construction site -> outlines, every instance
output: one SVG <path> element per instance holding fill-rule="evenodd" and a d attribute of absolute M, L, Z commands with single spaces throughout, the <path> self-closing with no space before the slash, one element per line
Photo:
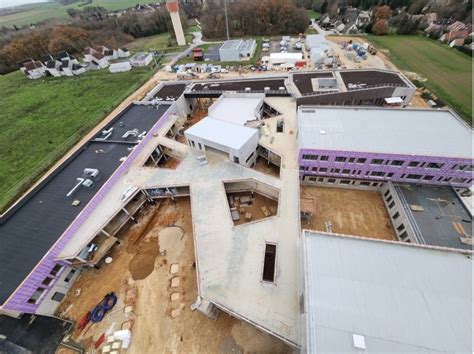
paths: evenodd
<path fill-rule="evenodd" d="M 318 338 L 325 328 L 337 328 L 333 333 L 348 351 L 358 351 L 353 335 L 366 336 L 370 348 L 381 348 L 371 327 L 360 333 L 351 333 L 359 322 L 354 319 L 348 331 L 341 322 L 332 323 L 318 286 L 310 287 L 321 268 L 313 268 L 315 252 L 328 265 L 338 261 L 333 248 L 349 244 L 356 249 L 404 249 L 401 256 L 410 259 L 418 247 L 428 259 L 444 258 L 438 253 L 449 254 L 459 277 L 465 277 L 465 255 L 472 252 L 471 238 L 472 214 L 468 212 L 462 196 L 469 182 L 465 152 L 469 139 L 466 129 L 450 111 L 438 112 L 440 128 L 426 129 L 429 139 L 436 139 L 435 131 L 442 130 L 451 147 L 436 149 L 434 156 L 445 156 L 443 161 L 407 155 L 406 151 L 418 145 L 402 146 L 390 136 L 370 139 L 370 150 L 358 135 L 344 134 L 343 124 L 356 124 L 345 132 L 363 127 L 368 135 L 370 129 L 356 119 L 372 117 L 378 135 L 378 118 L 395 120 L 410 115 L 411 110 L 401 107 L 413 97 L 415 87 L 401 74 L 383 70 L 341 71 L 333 70 L 263 78 L 181 83 L 161 82 L 140 101 L 134 101 L 104 128 L 97 132 L 28 199 L 24 200 L 0 227 L 8 233 L 10 243 L 17 242 L 18 234 L 11 231 L 26 227 L 23 212 L 46 221 L 35 232 L 44 238 L 44 254 L 37 254 L 38 265 L 27 263 L 8 268 L 10 281 L 2 290 L 2 311 L 15 318 L 25 313 L 60 318 L 72 327 L 60 346 L 59 353 L 85 352 L 90 353 L 204 353 L 285 353 L 310 350 L 316 337 L 323 348 L 332 340 L 330 335 Z M 368 100 L 376 107 L 341 107 L 321 108 L 318 103 L 358 105 Z M 408 117 L 413 124 L 423 124 L 428 111 L 416 111 Z M 401 334 L 401 342 L 430 349 L 430 343 L 410 341 Z M 440 230 L 434 234 L 427 219 L 439 217 Z M 399 97 L 400 106 L 386 105 L 385 98 Z M 64 210 L 53 221 L 47 209 Z M 350 293 L 333 290 L 342 301 Z M 404 179 L 417 177 L 421 188 Z M 359 151 L 377 151 L 375 159 Z M 328 288 L 336 285 L 322 276 Z M 366 293 L 375 291 L 367 284 Z"/>

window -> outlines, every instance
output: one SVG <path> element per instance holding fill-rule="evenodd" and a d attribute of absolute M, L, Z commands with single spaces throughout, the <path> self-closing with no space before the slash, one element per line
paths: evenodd
<path fill-rule="evenodd" d="M 357 163 L 361 163 L 362 164 L 366 162 L 366 158 L 357 158 L 356 164 Z"/>
<path fill-rule="evenodd" d="M 252 152 L 248 157 L 246 160 L 246 162 L 247 164 L 254 155 L 254 152 Z"/>
<path fill-rule="evenodd" d="M 370 182 L 365 181 L 361 181 L 360 184 L 360 185 L 365 186 L 370 186 Z"/>
<path fill-rule="evenodd" d="M 421 179 L 422 177 L 422 175 L 416 174 L 408 174 L 406 178 L 409 179 Z"/>
<path fill-rule="evenodd" d="M 452 177 L 448 177 L 444 178 L 444 181 L 447 182 L 451 181 Z"/>
<path fill-rule="evenodd" d="M 391 195 L 386 199 L 387 204 L 388 203 L 391 202 L 393 198 Z"/>
<path fill-rule="evenodd" d="M 45 289 L 43 288 L 37 288 L 36 290 L 31 297 L 27 302 L 31 304 L 37 304 L 40 299 L 45 291 Z"/>
<path fill-rule="evenodd" d="M 266 282 L 274 282 L 275 278 L 276 253 L 276 244 L 274 244 L 266 243 L 265 247 L 264 264 L 263 271 L 262 280 Z"/>
<path fill-rule="evenodd" d="M 342 174 L 350 174 L 350 169 L 343 169 L 342 172 Z"/>
<path fill-rule="evenodd" d="M 63 301 L 62 300 L 65 296 L 65 294 L 59 292 L 55 292 L 52 297 L 51 300 L 59 302 Z"/>
<path fill-rule="evenodd" d="M 466 180 L 466 178 L 462 178 L 456 177 L 452 179 L 452 183 L 464 183 Z"/>
<path fill-rule="evenodd" d="M 198 143 L 198 146 L 201 151 L 203 149 L 201 143 Z"/>
<path fill-rule="evenodd" d="M 372 171 L 371 174 L 371 176 L 383 177 L 385 174 L 385 172 Z"/>
<path fill-rule="evenodd" d="M 415 161 L 411 161 L 408 165 L 408 167 L 417 167 L 420 163 L 421 162 Z"/>
<path fill-rule="evenodd" d="M 331 173 L 340 173 L 340 169 L 336 169 L 335 168 L 331 169 Z"/>
<path fill-rule="evenodd" d="M 387 197 L 389 195 L 390 191 L 388 188 L 384 194 L 383 193 L 384 197 Z"/>
<path fill-rule="evenodd" d="M 428 163 L 426 167 L 426 168 L 439 169 L 443 167 L 445 165 L 441 163 Z"/>
<path fill-rule="evenodd" d="M 388 179 L 389 178 L 393 177 L 394 173 L 391 173 L 391 172 L 387 174 Z"/>
<path fill-rule="evenodd" d="M 329 156 L 324 156 L 324 155 L 320 157 L 320 160 L 323 161 L 328 161 L 329 160 Z"/>
<path fill-rule="evenodd" d="M 308 154 L 303 154 L 302 159 L 307 160 L 316 160 L 318 159 L 318 155 Z"/>
<path fill-rule="evenodd" d="M 403 241 L 405 241 L 407 239 L 408 235 L 407 231 L 405 231 L 400 235 L 400 239 Z M 406 242 L 410 242 L 408 239 Z"/>
<path fill-rule="evenodd" d="M 401 232 L 401 230 L 402 232 L 405 228 L 404 224 L 400 224 L 397 228 L 397 231 Z"/>
<path fill-rule="evenodd" d="M 393 160 L 392 162 L 391 160 L 391 165 L 396 166 L 402 166 L 404 162 L 403 160 Z"/>
<path fill-rule="evenodd" d="M 381 159 L 372 159 L 371 164 L 375 164 L 379 165 L 383 164 L 383 161 L 385 160 Z"/>
<path fill-rule="evenodd" d="M 300 165 L 299 170 L 304 171 L 305 170 L 305 166 Z"/>
<path fill-rule="evenodd" d="M 327 182 L 330 183 L 334 183 L 337 181 L 334 179 L 328 179 Z"/>
<path fill-rule="evenodd" d="M 429 181 L 433 179 L 435 177 L 430 175 L 425 175 L 423 178 L 423 180 Z"/>
<path fill-rule="evenodd" d="M 379 185 L 379 183 L 372 183 L 373 188 L 374 187 L 378 187 Z"/>
<path fill-rule="evenodd" d="M 340 180 L 340 184 L 349 184 L 352 182 L 349 180 L 342 179 L 344 180 Z"/>
<path fill-rule="evenodd" d="M 53 282 L 53 278 L 49 277 L 47 277 L 43 280 L 42 285 L 48 286 Z"/>
<path fill-rule="evenodd" d="M 324 182 L 324 178 L 318 178 L 318 182 Z"/>
<path fill-rule="evenodd" d="M 317 167 L 313 167 L 312 170 L 313 172 L 317 172 L 318 168 Z"/>
<path fill-rule="evenodd" d="M 67 276 L 65 277 L 64 282 L 68 282 L 72 279 L 74 275 L 77 271 L 75 269 L 71 269 Z"/>
<path fill-rule="evenodd" d="M 50 273 L 50 275 L 56 276 L 59 273 L 62 268 L 62 266 L 57 264 L 53 267 L 53 268 Z"/>
<path fill-rule="evenodd" d="M 309 181 L 314 182 L 316 181 L 316 177 L 309 177 Z"/>
<path fill-rule="evenodd" d="M 321 167 L 319 170 L 319 172 L 327 172 L 327 168 Z"/>
<path fill-rule="evenodd" d="M 350 158 L 349 158 L 348 162 L 351 163 L 353 163 L 355 160 L 356 159 L 352 157 Z"/>
<path fill-rule="evenodd" d="M 335 158 L 335 162 L 344 162 L 346 161 L 346 157 L 342 157 L 338 156 Z"/>
<path fill-rule="evenodd" d="M 392 217 L 393 219 L 397 219 L 400 215 L 399 212 L 396 212 Z"/>
<path fill-rule="evenodd" d="M 388 206 L 390 209 L 394 207 L 395 203 L 393 200 Z"/>

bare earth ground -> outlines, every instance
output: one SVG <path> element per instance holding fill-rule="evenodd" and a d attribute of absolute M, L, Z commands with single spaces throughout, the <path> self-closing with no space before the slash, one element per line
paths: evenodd
<path fill-rule="evenodd" d="M 234 226 L 245 224 L 249 222 L 253 222 L 269 217 L 277 215 L 278 209 L 278 203 L 277 201 L 264 196 L 257 193 L 254 193 L 253 197 L 251 198 L 252 204 L 250 207 L 243 207 L 239 205 L 236 210 L 239 210 L 240 220 L 234 222 Z M 228 193 L 227 196 L 240 197 L 252 196 L 250 192 L 244 192 L 240 193 Z M 262 207 L 266 207 L 271 214 L 272 215 L 266 216 L 262 210 Z M 245 218 L 245 213 L 250 212 L 252 216 L 248 222 Z"/>
<path fill-rule="evenodd" d="M 62 303 L 57 313 L 78 322 L 87 311 L 94 307 L 106 293 L 113 291 L 118 295 L 119 301 L 111 313 L 107 314 L 101 323 L 89 325 L 82 331 L 76 329 L 73 333 L 73 339 L 90 348 L 100 335 L 111 328 L 120 329 L 122 321 L 126 320 L 123 314 L 126 304 L 134 307 L 131 316 L 132 330 L 132 341 L 128 353 L 257 353 L 291 353 L 291 349 L 278 339 L 259 331 L 250 325 L 221 312 L 217 320 L 212 321 L 197 311 L 191 311 L 190 305 L 195 302 L 197 295 L 197 287 L 190 201 L 189 197 L 174 201 L 169 200 L 163 201 L 160 205 L 148 206 L 140 215 L 138 224 L 132 226 L 121 235 L 123 243 L 112 250 L 113 263 L 102 265 L 99 270 L 93 269 L 84 271 Z M 171 288 L 171 280 L 175 277 L 179 277 L 179 286 Z M 171 274 L 171 265 L 179 264 L 179 269 L 175 274 Z M 180 308 L 179 314 L 173 319 L 170 312 Z M 179 299 L 171 300 L 171 293 L 179 293 Z M 80 296 L 74 295 L 80 287 Z"/>
<path fill-rule="evenodd" d="M 269 163 L 263 158 L 259 156 L 254 167 L 254 169 L 260 172 L 279 178 L 280 174 L 280 168 L 271 163 Z"/>
<path fill-rule="evenodd" d="M 301 186 L 301 198 L 309 198 L 314 200 L 316 211 L 308 223 L 301 224 L 303 228 L 320 231 L 326 231 L 325 222 L 332 221 L 332 231 L 336 233 L 369 237 L 388 240 L 395 240 L 395 234 L 389 216 L 383 203 L 382 198 L 379 192 L 369 191 L 307 186 Z"/>

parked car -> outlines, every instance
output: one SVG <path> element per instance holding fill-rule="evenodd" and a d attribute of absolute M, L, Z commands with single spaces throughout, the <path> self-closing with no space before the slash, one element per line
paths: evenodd
<path fill-rule="evenodd" d="M 224 74 L 226 74 L 230 72 L 226 69 L 224 68 L 219 71 Z"/>

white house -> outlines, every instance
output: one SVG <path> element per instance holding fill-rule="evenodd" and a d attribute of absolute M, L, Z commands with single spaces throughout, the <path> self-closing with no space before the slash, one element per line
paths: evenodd
<path fill-rule="evenodd" d="M 119 58 L 122 58 L 129 57 L 131 54 L 127 48 L 120 48 L 117 50 L 117 54 Z"/>
<path fill-rule="evenodd" d="M 131 63 L 128 61 L 124 61 L 122 62 L 112 63 L 109 67 L 109 71 L 112 73 L 124 72 L 129 71 L 132 69 Z"/>
<path fill-rule="evenodd" d="M 204 151 L 212 151 L 222 155 L 226 155 L 230 161 L 246 166 L 251 166 L 255 163 L 257 156 L 256 150 L 258 145 L 259 135 L 257 129 L 243 126 L 217 119 L 206 117 L 185 131 L 185 136 L 189 146 Z"/>
<path fill-rule="evenodd" d="M 139 52 L 134 55 L 130 60 L 132 66 L 135 67 L 143 67 L 147 66 L 151 63 L 153 59 L 153 55 L 150 53 L 143 52 Z"/>
<path fill-rule="evenodd" d="M 39 61 L 35 61 L 32 59 L 30 59 L 20 64 L 20 69 L 28 78 L 33 79 L 37 79 L 45 75 L 46 71 L 46 67 Z"/>

